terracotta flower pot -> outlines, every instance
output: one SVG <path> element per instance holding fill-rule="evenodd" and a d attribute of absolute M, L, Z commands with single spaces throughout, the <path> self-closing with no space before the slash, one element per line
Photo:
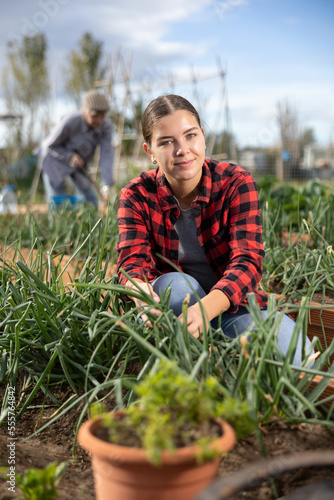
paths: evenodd
<path fill-rule="evenodd" d="M 133 448 L 117 445 L 99 439 L 94 434 L 101 424 L 101 417 L 86 421 L 79 430 L 78 439 L 82 447 L 91 453 L 92 464 L 94 475 L 96 500 L 189 500 L 214 480 L 217 473 L 220 461 L 219 457 L 212 461 L 198 465 L 196 461 L 196 453 L 200 447 L 196 446 L 180 448 L 173 453 L 164 450 L 162 458 L 162 466 L 156 467 L 150 463 L 143 449 Z M 223 421 L 218 421 L 222 428 L 222 436 L 213 441 L 211 447 L 222 453 L 231 449 L 236 441 L 235 432 L 229 424 Z"/>

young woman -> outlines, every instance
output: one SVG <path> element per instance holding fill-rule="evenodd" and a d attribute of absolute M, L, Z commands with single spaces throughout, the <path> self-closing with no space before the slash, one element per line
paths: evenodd
<path fill-rule="evenodd" d="M 143 173 L 128 184 L 121 192 L 118 216 L 119 238 L 117 249 L 119 253 L 118 272 L 121 283 L 133 288 L 133 284 L 125 278 L 121 271 L 125 271 L 137 285 L 159 302 L 159 293 L 171 288 L 171 307 L 182 322 L 182 304 L 187 294 L 191 296 L 187 314 L 188 331 L 196 337 L 207 328 L 209 320 L 216 327 L 218 315 L 222 313 L 221 326 L 225 334 L 233 337 L 243 332 L 254 320 L 245 308 L 248 293 L 253 292 L 265 318 L 268 297 L 256 289 L 261 279 L 264 252 L 258 192 L 251 174 L 237 165 L 205 159 L 205 136 L 198 113 L 191 103 L 178 95 L 166 95 L 154 99 L 145 110 L 142 119 L 142 129 L 145 142 L 143 148 L 157 168 Z M 295 323 L 286 315 L 281 325 L 278 341 L 278 346 L 283 353 L 287 351 Z M 300 364 L 302 360 L 301 340 L 293 363 Z M 139 299 L 133 299 L 137 306 L 144 305 Z M 150 309 L 152 314 L 158 316 L 159 309 Z M 171 263 L 183 272 L 177 272 Z M 205 312 L 203 325 L 202 307 Z M 196 298 L 200 298 L 202 309 Z"/>

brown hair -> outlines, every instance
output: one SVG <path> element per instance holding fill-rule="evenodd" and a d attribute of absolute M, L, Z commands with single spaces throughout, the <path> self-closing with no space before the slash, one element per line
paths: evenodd
<path fill-rule="evenodd" d="M 151 101 L 149 105 L 146 108 L 141 118 L 142 132 L 146 143 L 151 145 L 152 134 L 155 123 L 161 118 L 179 110 L 184 110 L 189 112 L 194 115 L 200 127 L 201 125 L 199 114 L 192 104 L 186 99 L 181 96 L 172 94 L 167 94 L 169 95 L 160 96 Z"/>

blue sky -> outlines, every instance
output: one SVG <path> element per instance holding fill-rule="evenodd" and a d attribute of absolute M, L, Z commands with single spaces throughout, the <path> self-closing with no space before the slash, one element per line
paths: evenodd
<path fill-rule="evenodd" d="M 222 128 L 226 125 L 225 114 L 217 112 L 227 102 L 229 106 L 231 129 L 239 145 L 269 146 L 278 141 L 278 131 L 276 119 L 277 103 L 288 101 L 297 111 L 301 128 L 313 127 L 319 144 L 328 144 L 334 137 L 334 0 L 183 0 L 126 0 L 120 1 L 100 0 L 16 0 L 8 3 L 0 21 L 0 72 L 6 63 L 6 44 L 8 40 L 20 40 L 23 35 L 39 31 L 45 33 L 48 43 L 49 70 L 53 85 L 52 120 L 57 121 L 60 115 L 73 109 L 73 105 L 63 95 L 62 83 L 63 63 L 71 49 L 77 49 L 79 40 L 85 31 L 91 32 L 93 36 L 103 42 L 105 52 L 113 58 L 119 45 L 125 58 L 132 53 L 133 90 L 139 92 L 147 102 L 158 94 L 173 91 L 181 94 L 193 101 L 198 108 L 208 129 Z M 218 74 L 218 59 L 226 71 L 227 101 L 222 101 L 222 81 Z M 198 81 L 197 87 L 190 81 L 194 73 L 200 78 L 210 74 L 210 79 Z M 0 113 L 6 112 L 1 88 L 0 93 Z M 152 87 L 149 93 L 143 92 L 142 80 Z M 169 85 L 171 74 L 176 84 L 174 88 Z"/>

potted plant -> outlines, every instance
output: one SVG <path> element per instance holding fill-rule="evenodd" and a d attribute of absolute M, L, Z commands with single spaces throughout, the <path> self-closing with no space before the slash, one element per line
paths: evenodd
<path fill-rule="evenodd" d="M 235 431 L 223 416 L 226 410 L 231 420 L 235 417 L 236 426 L 241 422 L 248 427 L 253 425 L 246 406 L 240 401 L 222 394 L 223 390 L 216 379 L 212 376 L 201 382 L 181 371 L 176 364 L 170 361 L 160 360 L 159 364 L 140 382 L 133 388 L 140 398 L 133 402 L 124 410 L 97 414 L 79 428 L 78 440 L 82 447 L 91 453 L 95 481 L 96 499 L 101 500 L 125 500 L 142 498 L 146 500 L 185 500 L 190 499 L 214 480 L 218 469 L 221 454 L 231 449 L 236 441 Z"/>

